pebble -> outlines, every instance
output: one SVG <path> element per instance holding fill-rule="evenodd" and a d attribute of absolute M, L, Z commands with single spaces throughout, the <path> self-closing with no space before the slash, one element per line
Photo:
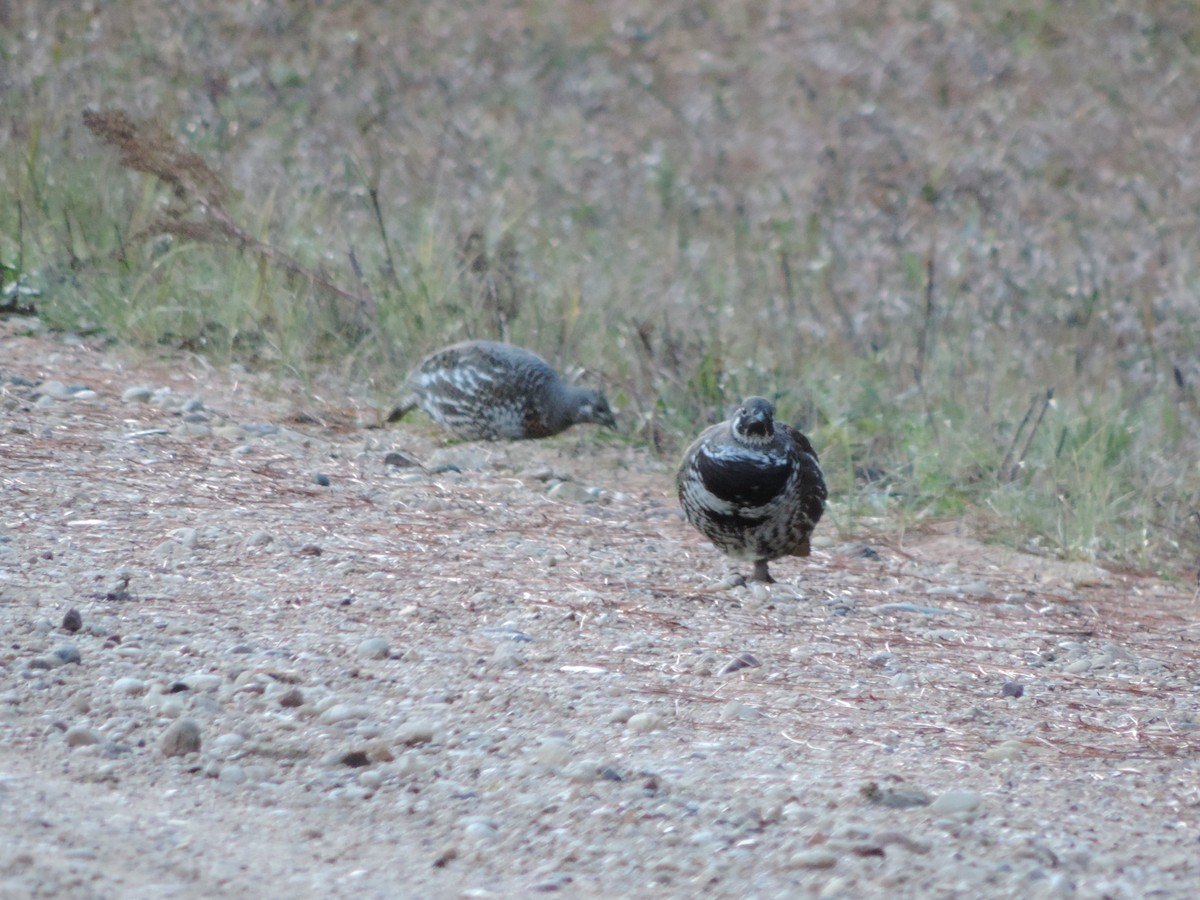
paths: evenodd
<path fill-rule="evenodd" d="M 147 687 L 146 683 L 140 679 L 133 677 L 123 677 L 116 680 L 113 684 L 113 691 L 119 694 L 132 695 L 139 695 L 145 692 Z"/>
<path fill-rule="evenodd" d="M 401 744 L 410 746 L 420 744 L 433 742 L 435 738 L 437 729 L 432 722 L 416 720 L 404 723 L 398 730 L 396 734 L 396 741 Z"/>
<path fill-rule="evenodd" d="M 54 650 L 51 655 L 61 661 L 62 664 L 81 664 L 81 656 L 79 650 L 72 644 L 67 643 L 61 645 Z"/>
<path fill-rule="evenodd" d="M 552 766 L 563 766 L 571 759 L 571 750 L 569 742 L 563 738 L 553 737 L 543 738 L 537 749 L 535 754 L 537 761 L 543 765 Z"/>
<path fill-rule="evenodd" d="M 371 714 L 371 710 L 367 706 L 361 705 L 339 703 L 331 706 L 322 712 L 320 716 L 320 722 L 327 724 L 331 724 L 365 718 Z"/>
<path fill-rule="evenodd" d="M 387 658 L 390 652 L 390 646 L 388 640 L 382 637 L 372 637 L 364 640 L 357 646 L 356 652 L 359 657 L 367 659 L 383 659 Z"/>
<path fill-rule="evenodd" d="M 890 677 L 889 682 L 892 687 L 898 690 L 902 690 L 910 688 L 914 685 L 915 681 L 912 675 L 905 673 L 898 673 Z"/>
<path fill-rule="evenodd" d="M 658 713 L 651 711 L 647 711 L 631 715 L 626 723 L 629 730 L 639 733 L 648 733 L 659 729 L 663 727 L 663 722 L 661 717 Z"/>
<path fill-rule="evenodd" d="M 989 760 L 998 761 L 1004 761 L 1016 759 L 1023 755 L 1026 746 L 1021 742 L 1016 740 L 1007 740 L 999 744 L 984 751 L 983 756 Z"/>
<path fill-rule="evenodd" d="M 1019 698 L 1023 696 L 1025 688 L 1022 684 L 1010 681 L 1006 681 L 1002 687 L 1001 694 L 1006 697 Z"/>
<path fill-rule="evenodd" d="M 236 750 L 245 743 L 245 739 L 242 735 L 231 732 L 219 736 L 212 741 L 213 748 L 227 753 Z"/>
<path fill-rule="evenodd" d="M 1067 674 L 1081 674 L 1087 672 L 1092 666 L 1092 660 L 1085 658 L 1081 658 L 1067 665 L 1064 670 Z"/>
<path fill-rule="evenodd" d="M 174 540 L 183 546 L 189 549 L 196 549 L 199 543 L 199 533 L 197 529 L 192 527 L 182 527 L 174 530 L 172 534 Z"/>
<path fill-rule="evenodd" d="M 237 764 L 229 764 L 221 767 L 218 776 L 218 780 L 223 783 L 233 785 L 239 785 L 247 782 L 247 774 L 244 768 Z"/>
<path fill-rule="evenodd" d="M 259 530 L 250 535 L 246 540 L 246 547 L 257 547 L 269 545 L 274 541 L 274 537 L 268 532 L 264 530 Z"/>
<path fill-rule="evenodd" d="M 212 691 L 218 688 L 223 680 L 221 676 L 208 673 L 193 673 L 183 677 L 180 682 L 189 689 L 196 692 L 205 692 Z"/>
<path fill-rule="evenodd" d="M 47 380 L 40 387 L 40 392 L 44 396 L 62 400 L 68 399 L 72 397 L 72 392 L 65 384 L 60 381 L 54 380 Z"/>
<path fill-rule="evenodd" d="M 305 698 L 303 693 L 298 687 L 292 687 L 279 696 L 278 702 L 281 707 L 288 708 L 293 708 L 301 706 L 305 703 Z"/>
<path fill-rule="evenodd" d="M 721 714 L 721 720 L 725 722 L 729 722 L 741 719 L 754 719 L 763 718 L 764 714 L 758 710 L 752 707 L 737 701 L 731 700 L 722 707 Z"/>
<path fill-rule="evenodd" d="M 194 719 L 186 718 L 175 721 L 164 731 L 160 739 L 160 748 L 163 755 L 169 757 L 180 756 L 199 751 L 201 747 L 201 730 L 199 724 Z"/>
<path fill-rule="evenodd" d="M 729 674 L 746 668 L 759 667 L 763 664 L 751 653 L 748 650 L 734 657 L 729 661 L 725 665 L 717 674 L 721 675 Z"/>
<path fill-rule="evenodd" d="M 931 616 L 945 614 L 946 610 L 937 607 L 921 605 L 907 602 L 892 602 L 871 607 L 872 611 L 883 613 L 913 613 Z"/>
<path fill-rule="evenodd" d="M 566 502 L 587 503 L 594 503 L 597 499 L 587 488 L 577 482 L 571 481 L 563 481 L 553 485 L 546 493 L 549 498 Z"/>
<path fill-rule="evenodd" d="M 499 835 L 499 828 L 489 820 L 473 817 L 464 825 L 464 836 L 476 844 L 489 843 L 495 841 Z"/>
<path fill-rule="evenodd" d="M 928 794 L 918 788 L 902 787 L 891 789 L 883 789 L 875 782 L 870 782 L 861 789 L 860 793 L 869 802 L 889 808 L 898 809 L 930 805 L 931 799 Z"/>
<path fill-rule="evenodd" d="M 149 402 L 154 395 L 154 389 L 145 385 L 138 385 L 127 388 L 122 394 L 122 401 L 128 403 L 138 402 L 143 403 Z"/>
<path fill-rule="evenodd" d="M 937 797 L 929 807 L 930 813 L 941 814 L 958 814 L 971 812 L 978 808 L 982 799 L 978 792 L 967 790 L 950 790 Z"/>
<path fill-rule="evenodd" d="M 626 724 L 635 713 L 633 707 L 626 705 L 618 707 L 609 714 L 606 721 L 615 724 Z"/>
<path fill-rule="evenodd" d="M 71 607 L 64 615 L 61 626 L 62 630 L 72 633 L 79 631 L 82 626 L 82 619 L 81 615 L 77 609 Z"/>
<path fill-rule="evenodd" d="M 99 744 L 103 739 L 101 735 L 95 730 L 87 726 L 81 725 L 76 725 L 68 729 L 64 735 L 64 740 L 68 747 L 78 747 Z"/>
<path fill-rule="evenodd" d="M 326 487 L 330 486 L 331 481 L 329 476 L 322 472 L 314 472 L 311 477 L 313 482 L 319 486 Z"/>
<path fill-rule="evenodd" d="M 789 862 L 792 867 L 797 868 L 824 869 L 831 868 L 837 864 L 837 856 L 827 850 L 814 849 L 798 851 L 791 856 Z"/>

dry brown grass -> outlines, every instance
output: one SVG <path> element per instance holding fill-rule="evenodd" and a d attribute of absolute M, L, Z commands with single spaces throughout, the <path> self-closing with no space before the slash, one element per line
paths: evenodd
<path fill-rule="evenodd" d="M 138 0 L 93 12 L 65 3 L 12 2 L 4 45 L 12 124 L 0 137 L 0 157 L 20 204 L 0 214 L 0 260 L 49 290 L 39 306 L 48 320 L 302 373 L 336 364 L 358 392 L 386 404 L 398 370 L 438 343 L 465 336 L 506 336 L 608 383 L 633 435 L 668 454 L 742 394 L 769 393 L 815 434 L 850 531 L 881 506 L 908 527 L 950 516 L 1038 552 L 1105 559 L 1190 577 L 1199 552 L 1200 340 L 1195 323 L 1198 93 L 1200 12 L 1181 2 L 802 4 L 438 4 L 407 8 L 192 5 L 178 17 Z M 119 169 L 78 123 L 81 110 L 123 110 L 177 148 L 159 192 Z M 213 186 L 200 169 L 220 176 L 221 202 L 172 220 L 171 185 Z M 1055 397 L 1033 432 L 1018 429 L 1032 395 Z M 196 248 L 196 239 L 227 238 L 250 255 Z M 155 228 L 173 239 L 132 245 Z"/>

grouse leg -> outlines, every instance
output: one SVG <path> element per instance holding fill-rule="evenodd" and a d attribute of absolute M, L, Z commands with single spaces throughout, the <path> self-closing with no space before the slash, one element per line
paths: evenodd
<path fill-rule="evenodd" d="M 754 571 L 751 580 L 766 583 L 775 583 L 775 579 L 769 574 L 768 565 L 768 560 L 764 559 L 759 559 L 754 562 Z"/>

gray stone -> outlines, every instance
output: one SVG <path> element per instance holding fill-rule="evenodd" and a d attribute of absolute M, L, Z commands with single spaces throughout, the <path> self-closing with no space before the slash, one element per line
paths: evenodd
<path fill-rule="evenodd" d="M 366 718 L 372 713 L 367 706 L 342 703 L 331 706 L 322 712 L 319 718 L 322 723 L 329 724 L 335 724 L 340 722 Z"/>
<path fill-rule="evenodd" d="M 937 797 L 929 807 L 930 813 L 945 815 L 968 813 L 978 808 L 981 802 L 981 795 L 975 791 L 965 790 L 950 790 Z"/>
<path fill-rule="evenodd" d="M 133 677 L 123 677 L 116 680 L 113 684 L 113 689 L 115 693 L 126 695 L 139 695 L 145 692 L 147 687 L 146 683 L 140 679 Z"/>
<path fill-rule="evenodd" d="M 185 718 L 176 721 L 165 730 L 160 739 L 160 748 L 163 755 L 169 757 L 180 756 L 199 751 L 201 747 L 201 730 L 198 722 L 193 719 Z"/>
<path fill-rule="evenodd" d="M 56 657 L 64 664 L 77 664 L 81 663 L 81 656 L 79 651 L 73 644 L 67 643 L 59 646 L 52 652 L 52 656 Z"/>
<path fill-rule="evenodd" d="M 435 738 L 437 730 L 436 726 L 431 722 L 417 720 L 404 723 L 397 732 L 396 737 L 397 742 L 406 745 L 413 745 L 432 742 Z"/>
<path fill-rule="evenodd" d="M 388 657 L 390 650 L 389 642 L 386 638 L 380 637 L 372 637 L 364 640 L 359 644 L 356 650 L 356 654 L 360 657 L 367 659 L 384 659 Z"/>
<path fill-rule="evenodd" d="M 68 729 L 64 735 L 64 741 L 70 748 L 99 744 L 103 739 L 99 733 L 90 727 L 82 725 L 76 725 Z"/>
<path fill-rule="evenodd" d="M 145 385 L 138 385 L 127 388 L 122 394 L 122 401 L 129 403 L 137 402 L 142 403 L 149 402 L 154 394 L 154 389 Z"/>

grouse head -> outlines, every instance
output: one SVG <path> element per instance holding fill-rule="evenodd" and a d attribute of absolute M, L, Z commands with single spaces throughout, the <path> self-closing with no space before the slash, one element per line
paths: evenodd
<path fill-rule="evenodd" d="M 617 431 L 617 425 L 615 417 L 604 394 L 598 390 L 587 388 L 571 388 L 567 391 L 567 399 L 562 408 L 566 410 L 569 421 L 563 424 L 598 424 Z"/>
<path fill-rule="evenodd" d="M 753 446 L 760 446 L 768 444 L 774 439 L 775 431 L 773 418 L 775 410 L 769 401 L 761 397 L 752 397 L 747 399 L 735 413 L 732 423 L 732 433 L 734 438 L 741 443 Z"/>

